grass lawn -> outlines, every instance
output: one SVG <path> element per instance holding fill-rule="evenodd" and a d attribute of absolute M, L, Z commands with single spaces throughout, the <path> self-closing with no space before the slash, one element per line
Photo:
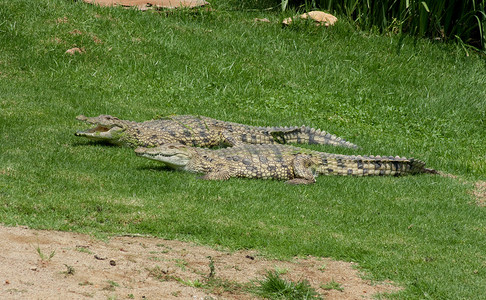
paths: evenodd
<path fill-rule="evenodd" d="M 354 31 L 352 25 L 342 22 L 328 29 L 305 24 L 282 28 L 278 22 L 284 17 L 270 12 L 238 11 L 226 10 L 224 1 L 213 1 L 214 11 L 164 13 L 144 12 L 119 8 L 103 8 L 67 0 L 0 0 L 0 222 L 9 225 L 27 225 L 33 228 L 77 231 L 102 236 L 124 233 L 139 233 L 237 249 L 256 249 L 269 256 L 284 258 L 309 255 L 330 257 L 356 262 L 375 280 L 390 279 L 406 287 L 395 298 L 470 299 L 486 298 L 486 208 L 479 206 L 471 193 L 476 182 L 486 180 L 486 60 L 474 53 L 467 57 L 461 47 L 408 38 L 400 45 L 398 36 L 384 36 Z M 361 146 L 359 150 L 314 146 L 316 150 L 349 154 L 398 155 L 426 160 L 427 166 L 455 176 L 449 177 L 425 175 L 395 178 L 318 177 L 316 185 L 292 186 L 276 181 L 234 179 L 224 182 L 200 181 L 197 175 L 171 171 L 153 161 L 137 158 L 131 149 L 94 143 L 74 136 L 75 131 L 87 127 L 74 119 L 79 113 L 91 116 L 109 114 L 125 119 L 141 121 L 169 114 L 193 114 L 253 125 L 309 125 L 329 131 Z M 254 23 L 254 17 L 268 17 L 273 23 Z M 78 46 L 84 53 L 71 55 L 64 51 Z"/>

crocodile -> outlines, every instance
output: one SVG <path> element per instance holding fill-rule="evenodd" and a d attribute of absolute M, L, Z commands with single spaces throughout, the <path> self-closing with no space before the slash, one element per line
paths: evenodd
<path fill-rule="evenodd" d="M 283 144 L 290 143 L 327 144 L 352 148 L 357 148 L 357 146 L 325 131 L 304 126 L 280 127 L 259 127 L 222 121 L 202 116 L 176 115 L 143 122 L 139 122 L 124 120 L 108 115 L 101 115 L 97 117 L 87 117 L 79 114 L 76 119 L 95 126 L 85 131 L 77 131 L 74 135 L 88 138 L 92 140 L 108 142 L 114 144 L 132 147 L 154 147 L 168 143 L 180 143 L 186 145 L 205 147 L 211 147 L 221 145 L 233 146 L 243 144 Z"/>
<path fill-rule="evenodd" d="M 390 175 L 394 176 L 423 173 L 437 173 L 437 171 L 425 168 L 425 163 L 419 160 L 389 156 L 358 156 L 327 153 L 285 145 L 276 144 L 270 145 L 252 145 L 248 144 L 214 150 L 172 143 L 152 148 L 140 147 L 134 150 L 137 156 L 163 162 L 169 167 L 196 173 L 205 173 L 202 179 L 213 180 L 224 180 L 234 177 L 286 180 L 291 184 L 307 184 L 314 183 L 316 175 L 350 175 L 357 176 Z"/>

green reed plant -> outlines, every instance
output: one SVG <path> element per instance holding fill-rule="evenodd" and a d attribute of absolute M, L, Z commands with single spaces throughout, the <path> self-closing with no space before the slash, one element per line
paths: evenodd
<path fill-rule="evenodd" d="M 470 0 L 461 1 L 455 0 L 438 1 L 428 0 L 424 1 L 416 0 L 397 0 L 383 1 L 361 0 L 306 0 L 304 1 L 290 1 L 289 6 L 303 6 L 307 8 L 320 8 L 337 14 L 344 15 L 354 22 L 358 28 L 364 30 L 377 29 L 383 32 L 391 29 L 396 32 L 407 33 L 420 37 L 427 37 L 444 40 L 458 40 L 476 48 L 485 50 L 486 30 L 485 0 L 480 1 Z M 286 9 L 288 0 L 282 0 L 282 8 Z"/>

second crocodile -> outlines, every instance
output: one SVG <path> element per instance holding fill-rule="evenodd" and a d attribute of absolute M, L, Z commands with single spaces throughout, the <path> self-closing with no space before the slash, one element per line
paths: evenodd
<path fill-rule="evenodd" d="M 361 156 L 341 155 L 321 152 L 285 145 L 245 145 L 215 150 L 191 147 L 179 144 L 167 144 L 154 148 L 137 148 L 135 151 L 138 156 L 163 162 L 169 167 L 197 173 L 205 173 L 203 179 L 214 180 L 224 180 L 234 177 L 287 180 L 290 184 L 307 184 L 315 182 L 315 176 L 319 174 L 328 175 L 351 175 L 356 176 L 389 175 L 393 176 L 423 173 L 437 173 L 437 171 L 425 168 L 425 162 L 418 160 L 398 157 L 374 156 Z"/>
<path fill-rule="evenodd" d="M 76 132 L 74 135 L 100 141 L 104 141 L 119 145 L 152 147 L 175 142 L 191 146 L 208 147 L 217 146 L 223 144 L 233 146 L 241 144 L 279 144 L 294 143 L 317 144 L 327 144 L 352 148 L 357 148 L 357 146 L 340 138 L 321 130 L 304 126 L 284 127 L 258 127 L 222 121 L 202 116 L 176 115 L 144 122 L 137 122 L 124 120 L 108 115 L 101 115 L 97 117 L 88 117 L 81 115 L 76 118 L 95 126 L 90 129 Z"/>

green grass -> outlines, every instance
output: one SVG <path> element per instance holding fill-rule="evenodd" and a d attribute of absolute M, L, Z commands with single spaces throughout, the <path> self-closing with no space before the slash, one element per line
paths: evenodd
<path fill-rule="evenodd" d="M 375 280 L 390 279 L 405 287 L 396 298 L 479 298 L 486 284 L 486 210 L 475 205 L 470 192 L 475 181 L 486 180 L 486 65 L 483 57 L 465 54 L 460 47 L 405 38 L 402 44 L 397 36 L 384 36 L 354 31 L 352 26 L 344 22 L 328 29 L 300 24 L 283 29 L 277 22 L 284 17 L 270 13 L 228 11 L 224 9 L 208 12 L 163 14 L 122 9 L 104 8 L 63 0 L 13 1 L 0 1 L 0 221 L 8 225 L 27 225 L 33 228 L 79 231 L 99 236 L 123 233 L 137 233 L 239 249 L 256 249 L 269 256 L 283 257 L 312 255 L 354 261 Z M 170 171 L 155 162 L 137 158 L 130 149 L 92 143 L 74 136 L 73 132 L 86 127 L 74 119 L 79 114 L 93 116 L 105 113 L 128 119 L 140 121 L 167 114 L 199 114 L 230 121 L 258 125 L 311 125 L 331 132 L 361 146 L 360 150 L 312 147 L 317 150 L 356 154 L 413 156 L 426 161 L 429 167 L 456 175 L 457 179 L 426 175 L 400 178 L 367 178 L 321 177 L 312 186 L 289 186 L 282 182 L 235 179 L 225 182 L 200 181 L 196 175 Z M 63 52 L 72 47 L 84 48 L 85 53 L 72 56 Z M 254 24 L 254 17 L 267 17 L 275 23 Z M 213 3 L 216 8 L 226 5 L 221 1 Z"/>
<path fill-rule="evenodd" d="M 321 285 L 321 289 L 322 288 L 325 290 L 331 290 L 344 291 L 344 288 L 337 282 L 333 280 L 325 284 Z"/>
<path fill-rule="evenodd" d="M 322 299 L 318 293 L 313 289 L 307 281 L 300 281 L 296 283 L 292 281 L 288 281 L 280 277 L 280 274 L 276 271 L 268 271 L 264 279 L 259 280 L 254 288 L 254 293 L 263 297 L 266 299 L 287 299 L 291 300 Z"/>

